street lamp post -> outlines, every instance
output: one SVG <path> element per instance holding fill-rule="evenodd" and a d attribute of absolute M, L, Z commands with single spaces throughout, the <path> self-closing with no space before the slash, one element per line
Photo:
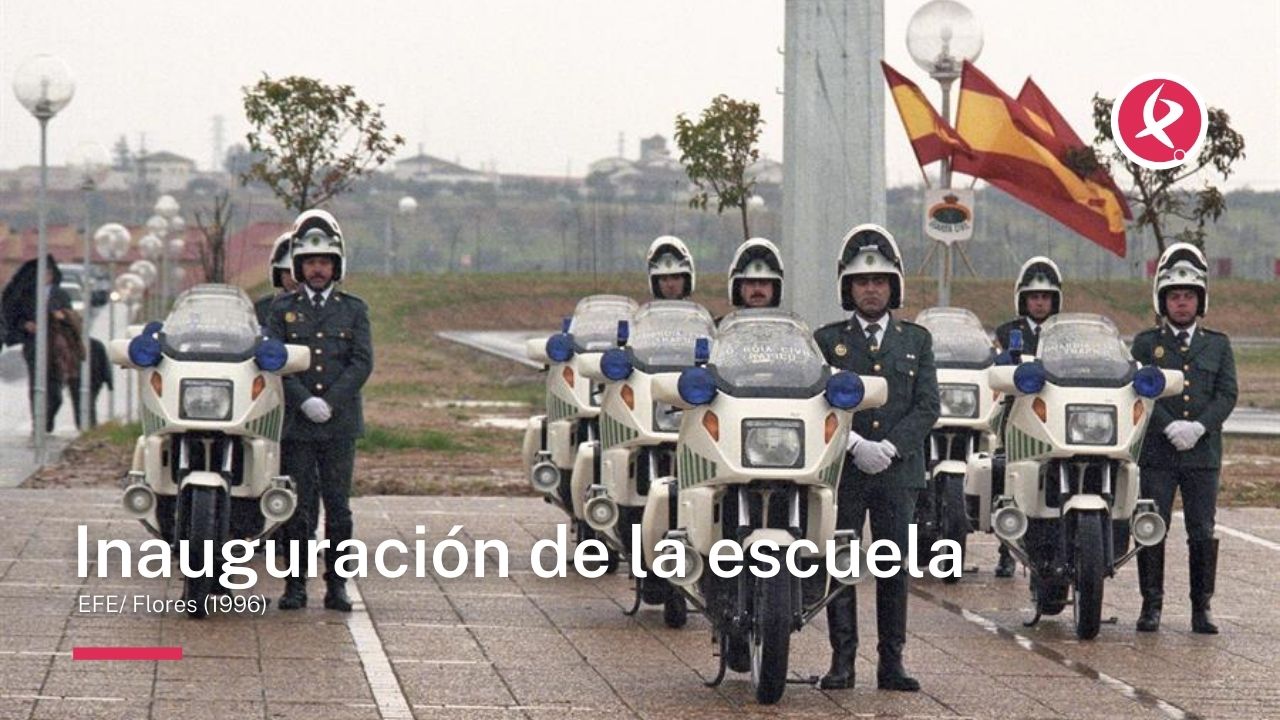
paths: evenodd
<path fill-rule="evenodd" d="M 114 290 L 114 296 L 126 304 L 127 310 L 126 323 L 130 322 L 133 318 L 133 313 L 135 306 L 145 290 L 148 283 L 144 277 L 134 271 L 135 268 L 147 270 L 154 274 L 154 267 L 149 261 L 139 260 L 132 264 L 129 272 L 123 273 L 115 279 L 113 286 Z M 125 372 L 126 422 L 131 422 L 133 418 L 133 400 L 134 394 L 133 383 L 136 375 L 136 371 Z"/>
<path fill-rule="evenodd" d="M 155 216 L 147 222 L 150 228 L 154 220 L 160 219 L 152 230 L 163 241 L 170 236 L 178 235 L 185 227 L 184 222 L 180 228 L 179 212 L 181 207 L 173 195 L 166 194 L 159 197 L 154 207 Z M 157 315 L 162 314 L 167 310 L 172 288 L 170 268 L 169 264 L 171 256 L 167 242 L 164 253 L 161 258 L 160 277 L 160 290 L 161 306 Z"/>
<path fill-rule="evenodd" d="M 384 274 L 389 276 L 393 273 L 395 268 L 396 252 L 394 240 L 394 215 L 389 213 L 386 217 L 384 233 Z M 418 202 L 411 196 L 406 195 L 399 199 L 396 206 L 396 212 L 402 216 L 412 215 L 418 209 Z"/>
<path fill-rule="evenodd" d="M 92 323 L 94 314 L 91 239 L 92 194 L 96 187 L 98 176 L 107 165 L 106 151 L 98 143 L 84 142 L 77 147 L 75 164 L 81 168 L 82 174 L 81 188 L 85 199 L 85 215 L 83 239 L 83 289 L 85 300 L 82 333 L 83 358 L 80 377 L 79 427 L 85 430 L 89 429 L 92 415 L 90 404 L 91 399 L 92 352 L 91 337 Z"/>
<path fill-rule="evenodd" d="M 132 241 L 129 231 L 120 223 L 106 223 L 94 233 L 94 244 L 99 256 L 108 262 L 112 281 L 112 285 L 108 310 L 109 320 L 108 341 L 115 339 L 116 331 L 115 322 L 116 304 L 122 294 L 116 289 L 117 277 L 117 265 L 127 254 Z M 109 389 L 108 410 L 108 418 L 115 418 L 115 399 L 114 382 Z"/>
<path fill-rule="evenodd" d="M 144 288 L 148 289 L 145 300 L 144 313 L 148 319 L 158 316 L 159 303 L 155 299 L 156 293 L 149 290 L 156 280 L 157 274 L 155 263 L 160 261 L 164 253 L 164 242 L 151 231 L 138 241 L 139 251 L 150 267 L 149 274 L 145 272 L 140 272 L 136 269 L 137 261 L 130 267 L 130 271 L 139 275 L 145 282 Z"/>
<path fill-rule="evenodd" d="M 984 47 L 980 23 L 968 8 L 955 0 L 931 0 L 916 11 L 909 21 L 906 40 L 909 52 L 913 60 L 940 84 L 942 96 L 942 119 L 949 124 L 951 120 L 950 103 L 951 84 L 960 76 L 964 60 L 975 61 Z M 950 243 L 942 243 L 942 252 L 938 272 L 938 305 L 950 306 L 950 286 L 953 261 Z M 942 160 L 939 185 L 943 188 L 951 188 L 951 165 L 949 157 Z"/>
<path fill-rule="evenodd" d="M 75 86 L 66 65 L 53 55 L 41 54 L 25 62 L 16 72 L 13 83 L 14 93 L 21 104 L 37 119 L 40 129 L 40 186 L 38 200 L 38 248 L 37 252 L 35 382 L 33 390 L 33 404 L 34 458 L 37 466 L 43 466 L 46 459 L 46 438 L 48 378 L 48 310 L 49 290 L 46 277 L 49 270 L 47 261 L 48 243 L 46 228 L 47 210 L 47 123 L 73 98 Z"/>

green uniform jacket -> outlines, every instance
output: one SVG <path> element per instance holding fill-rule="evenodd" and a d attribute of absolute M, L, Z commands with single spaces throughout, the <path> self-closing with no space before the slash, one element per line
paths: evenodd
<path fill-rule="evenodd" d="M 1158 400 L 1148 426 L 1140 460 L 1142 467 L 1176 469 L 1218 469 L 1222 459 L 1222 426 L 1236 405 L 1238 390 L 1234 358 L 1228 336 L 1198 324 L 1188 349 L 1181 348 L 1173 331 L 1166 326 L 1144 330 L 1134 338 L 1131 353 L 1140 364 L 1183 371 L 1187 384 L 1182 394 Z M 1186 452 L 1177 451 L 1163 433 L 1169 422 L 1180 419 L 1200 422 L 1207 430 L 1195 446 Z"/>
<path fill-rule="evenodd" d="M 284 439 L 309 441 L 360 437 L 364 431 L 361 389 L 373 370 L 373 354 L 367 304 L 358 297 L 335 289 L 318 315 L 312 306 L 305 291 L 301 290 L 278 297 L 272 304 L 269 313 L 269 330 L 271 335 L 288 343 L 308 346 L 311 350 L 311 365 L 306 371 L 283 377 L 286 399 Z M 323 398 L 332 408 L 331 420 L 322 424 L 312 423 L 300 410 L 301 403 L 313 396 Z"/>
<path fill-rule="evenodd" d="M 830 366 L 866 376 L 882 376 L 888 381 L 888 402 L 882 407 L 855 413 L 852 429 L 864 438 L 875 441 L 889 439 L 900 453 L 888 469 L 874 476 L 862 476 L 865 481 L 898 483 L 905 487 L 922 488 L 926 485 L 924 448 L 940 412 L 936 370 L 930 333 L 924 327 L 890 317 L 880 347 L 873 353 L 856 318 L 826 325 L 815 332 L 815 339 Z"/>

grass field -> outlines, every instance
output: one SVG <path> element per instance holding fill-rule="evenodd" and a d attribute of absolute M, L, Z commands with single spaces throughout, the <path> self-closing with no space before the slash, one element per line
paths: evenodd
<path fill-rule="evenodd" d="M 365 389 L 366 437 L 360 441 L 355 485 L 358 493 L 527 494 L 518 454 L 521 435 L 517 431 L 476 425 L 487 416 L 527 417 L 544 402 L 540 373 L 436 338 L 436 331 L 464 329 L 554 329 L 582 296 L 594 293 L 625 293 L 643 302 L 644 278 L 639 274 L 593 276 L 544 274 L 354 277 L 347 289 L 369 302 L 374 330 L 375 371 Z M 116 481 L 125 470 L 138 426 L 106 425 L 75 442 L 60 465 L 50 467 L 32 483 L 36 485 L 85 485 Z M 1280 505 L 1280 441 L 1228 438 L 1223 490 L 1223 502 Z M 1207 325 L 1238 336 L 1272 335 L 1271 311 L 1280 304 L 1280 284 L 1226 281 L 1216 285 Z M 1067 309 L 1105 314 L 1116 322 L 1123 334 L 1130 335 L 1151 323 L 1149 284 L 1136 281 L 1103 281 L 1068 286 Z M 1280 348 L 1237 349 L 1241 391 L 1239 405 L 1280 409 Z M 1013 303 L 1008 282 L 959 280 L 952 294 L 957 304 L 973 309 L 989 327 L 1008 318 Z M 728 310 L 722 277 L 705 274 L 699 279 L 698 298 L 716 315 Z M 932 281 L 912 279 L 904 316 L 909 318 L 932 302 Z M 450 407 L 445 401 L 480 400 L 517 404 L 499 408 Z"/>

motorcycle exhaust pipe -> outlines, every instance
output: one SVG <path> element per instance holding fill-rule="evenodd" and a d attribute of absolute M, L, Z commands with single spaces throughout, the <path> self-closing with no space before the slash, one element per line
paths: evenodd
<path fill-rule="evenodd" d="M 557 491 L 561 481 L 561 472 L 559 468 L 547 459 L 534 465 L 530 471 L 531 482 L 535 489 L 544 493 L 553 493 Z"/>
<path fill-rule="evenodd" d="M 125 490 L 122 499 L 124 509 L 131 515 L 139 519 L 147 517 L 156 504 L 156 496 L 150 487 L 144 484 L 133 484 Z"/>
<path fill-rule="evenodd" d="M 616 525 L 619 515 L 619 510 L 617 505 L 611 498 L 601 495 L 588 499 L 584 506 L 584 513 L 587 524 L 595 531 L 605 533 L 611 532 Z"/>
<path fill-rule="evenodd" d="M 1132 534 L 1136 543 L 1145 547 L 1153 546 L 1161 542 L 1165 537 L 1167 529 L 1164 519 L 1157 513 L 1149 510 L 1136 513 L 1131 522 Z"/>
<path fill-rule="evenodd" d="M 1011 543 L 1017 541 L 1026 533 L 1028 526 L 1028 519 L 1025 513 L 1015 506 L 1007 505 L 996 510 L 992 517 L 992 527 L 994 532 L 1000 539 Z"/>

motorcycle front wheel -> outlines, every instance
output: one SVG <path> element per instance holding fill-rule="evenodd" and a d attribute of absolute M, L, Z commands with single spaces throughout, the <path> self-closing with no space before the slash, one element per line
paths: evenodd
<path fill-rule="evenodd" d="M 1079 516 L 1077 520 L 1075 556 L 1075 601 L 1073 605 L 1077 638 L 1084 640 L 1093 639 L 1098 635 L 1100 629 L 1105 571 L 1104 563 L 1105 559 L 1102 519 L 1100 513 L 1090 512 Z"/>
<path fill-rule="evenodd" d="M 940 538 L 954 541 L 960 546 L 960 563 L 962 572 L 966 551 L 966 540 L 970 529 L 964 494 L 964 476 L 956 474 L 943 474 L 938 477 L 940 493 Z M 953 584 L 959 581 L 960 576 L 948 575 L 942 581 L 947 584 Z"/>
<path fill-rule="evenodd" d="M 192 487 L 189 492 L 189 507 L 186 515 L 187 525 L 186 538 L 188 542 L 192 568 L 205 568 L 207 563 L 216 563 L 223 539 L 218 531 L 223 524 L 220 517 L 221 499 L 219 490 L 209 487 Z M 196 577 L 185 577 L 184 599 L 188 600 L 188 614 L 197 620 L 206 617 L 206 597 L 213 592 L 218 573 L 216 567 L 212 577 L 203 574 Z M 206 557 L 205 551 L 206 540 L 212 540 L 213 557 Z"/>
<path fill-rule="evenodd" d="M 789 655 L 789 643 L 792 626 L 792 597 L 791 578 L 785 570 L 780 570 L 771 578 L 756 578 L 752 624 L 750 636 L 751 654 L 751 679 L 756 701 L 761 704 L 772 704 L 781 699 L 785 688 Z"/>

